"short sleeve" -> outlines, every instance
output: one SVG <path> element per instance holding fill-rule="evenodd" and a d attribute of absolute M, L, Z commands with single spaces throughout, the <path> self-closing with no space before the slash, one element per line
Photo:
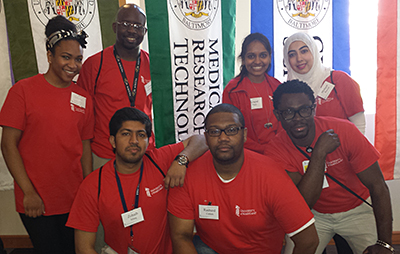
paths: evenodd
<path fill-rule="evenodd" d="M 175 216 L 182 219 L 192 220 L 196 219 L 194 214 L 195 210 L 193 206 L 188 192 L 187 185 L 188 184 L 186 184 L 182 187 L 178 187 L 172 188 L 169 190 L 168 199 L 168 211 Z M 187 183 L 186 179 L 185 180 L 185 184 L 186 182 Z"/>
<path fill-rule="evenodd" d="M 23 87 L 22 87 L 21 83 L 17 83 L 12 87 L 10 89 L 7 96 L 0 113 L 0 126 L 6 126 L 18 129 L 24 131 L 26 126 L 26 104 Z M 24 81 L 19 81 L 22 82 Z"/>
<path fill-rule="evenodd" d="M 334 71 L 332 75 L 335 86 L 336 92 L 343 109 L 348 117 L 355 115 L 357 113 L 364 111 L 362 98 L 360 91 L 360 87 L 357 82 L 352 79 L 347 73 L 340 71 Z"/>
<path fill-rule="evenodd" d="M 94 184 L 98 178 L 98 173 L 95 171 L 84 180 L 81 185 L 78 191 L 70 211 L 69 217 L 66 226 L 84 231 L 91 232 L 97 232 L 98 227 L 100 219 L 98 207 L 97 193 L 96 189 L 98 184 Z"/>

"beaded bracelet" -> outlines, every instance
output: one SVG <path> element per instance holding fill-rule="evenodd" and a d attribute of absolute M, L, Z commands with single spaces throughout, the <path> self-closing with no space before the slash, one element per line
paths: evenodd
<path fill-rule="evenodd" d="M 393 253 L 395 252 L 394 248 L 389 244 L 381 240 L 377 240 L 376 244 L 388 249 Z"/>

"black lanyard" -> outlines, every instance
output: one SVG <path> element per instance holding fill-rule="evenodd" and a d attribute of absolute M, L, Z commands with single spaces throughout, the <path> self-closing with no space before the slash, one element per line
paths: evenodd
<path fill-rule="evenodd" d="M 307 154 L 307 153 L 300 149 L 300 147 L 299 147 L 292 141 L 295 147 L 309 160 L 312 158 Z"/>
<path fill-rule="evenodd" d="M 115 175 L 116 179 L 118 188 L 121 201 L 125 214 L 128 210 L 124 196 L 121 182 L 116 169 L 116 164 L 114 160 L 114 162 Z M 140 175 L 138 184 L 136 189 L 135 198 L 135 202 L 134 209 L 138 208 L 139 197 L 140 185 L 142 179 L 143 171 L 143 162 L 142 162 L 140 170 Z M 130 227 L 131 231 L 130 232 L 131 237 L 133 236 L 132 225 Z"/>
<path fill-rule="evenodd" d="M 329 174 L 330 173 L 325 172 L 325 175 L 328 177 L 343 188 L 365 203 L 371 207 L 372 207 L 372 205 L 364 199 L 349 188 L 338 180 Z M 306 153 L 302 150 L 292 141 L 295 147 L 310 161 L 311 157 Z"/>
<path fill-rule="evenodd" d="M 135 101 L 137 90 L 138 77 L 139 75 L 141 58 L 140 57 L 140 49 L 137 57 L 135 71 L 132 89 L 131 91 L 129 84 L 120 56 L 119 56 L 116 48 L 114 44 L 114 46 L 113 51 L 115 59 L 116 59 L 121 75 L 122 78 L 127 92 L 131 107 L 135 107 Z"/>

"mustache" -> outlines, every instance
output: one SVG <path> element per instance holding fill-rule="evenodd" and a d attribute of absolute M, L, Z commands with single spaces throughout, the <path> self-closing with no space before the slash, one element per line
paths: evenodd
<path fill-rule="evenodd" d="M 129 32 L 127 32 L 125 36 L 128 37 L 140 38 L 139 37 L 139 35 L 135 33 Z"/>
<path fill-rule="evenodd" d="M 219 145 L 215 148 L 220 149 L 221 147 L 224 148 L 232 148 L 232 146 L 228 144 L 224 143 L 223 143 Z"/>
<path fill-rule="evenodd" d="M 142 149 L 137 145 L 132 145 L 126 148 L 128 150 L 134 148 Z"/>

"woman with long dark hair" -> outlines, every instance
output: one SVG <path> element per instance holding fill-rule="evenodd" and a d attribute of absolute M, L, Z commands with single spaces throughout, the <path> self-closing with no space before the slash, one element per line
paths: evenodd
<path fill-rule="evenodd" d="M 240 72 L 238 76 L 231 80 L 225 88 L 223 94 L 223 103 L 228 103 L 233 105 L 240 109 L 245 118 L 245 123 L 248 130 L 247 135 L 247 140 L 244 146 L 248 149 L 255 151 L 259 153 L 263 153 L 265 144 L 276 134 L 278 127 L 278 122 L 273 113 L 272 97 L 273 93 L 280 83 L 278 80 L 268 75 L 268 72 L 271 68 L 271 60 L 272 50 L 268 39 L 263 35 L 259 33 L 252 33 L 245 38 L 242 44 L 242 48 L 239 57 L 242 63 Z"/>

